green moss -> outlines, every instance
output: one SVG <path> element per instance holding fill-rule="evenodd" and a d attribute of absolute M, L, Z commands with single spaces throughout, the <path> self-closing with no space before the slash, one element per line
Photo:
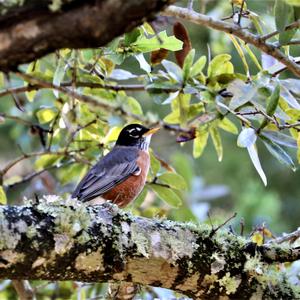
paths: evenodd
<path fill-rule="evenodd" d="M 226 292 L 227 295 L 234 294 L 239 286 L 241 282 L 241 278 L 240 278 L 237 276 L 231 277 L 229 272 L 227 272 L 222 278 L 218 280 L 220 286 L 225 288 Z"/>
<path fill-rule="evenodd" d="M 55 233 L 66 234 L 71 237 L 75 236 L 79 232 L 83 230 L 87 230 L 92 222 L 92 213 L 89 213 L 86 206 L 80 202 L 72 199 L 67 199 L 65 200 L 59 197 L 50 195 L 51 196 L 45 196 L 40 202 L 37 208 L 41 211 L 47 214 L 52 216 L 54 219 L 55 229 Z"/>

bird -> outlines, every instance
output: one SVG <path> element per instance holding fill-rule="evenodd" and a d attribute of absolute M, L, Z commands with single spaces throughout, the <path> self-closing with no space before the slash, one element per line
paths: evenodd
<path fill-rule="evenodd" d="M 148 128 L 139 124 L 129 124 L 122 129 L 112 150 L 93 166 L 79 183 L 72 194 L 72 198 L 77 198 L 78 201 L 85 202 L 89 205 L 101 204 L 106 201 L 110 201 L 122 208 L 132 202 L 141 192 L 145 184 L 150 164 L 150 157 L 148 151 L 152 135 L 160 129 L 159 127 Z"/>

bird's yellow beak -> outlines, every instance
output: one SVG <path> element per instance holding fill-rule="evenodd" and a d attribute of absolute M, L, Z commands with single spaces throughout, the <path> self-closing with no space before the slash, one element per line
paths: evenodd
<path fill-rule="evenodd" d="M 144 132 L 143 136 L 147 136 L 151 135 L 155 133 L 159 130 L 160 130 L 160 127 L 156 127 L 149 129 L 145 134 Z"/>

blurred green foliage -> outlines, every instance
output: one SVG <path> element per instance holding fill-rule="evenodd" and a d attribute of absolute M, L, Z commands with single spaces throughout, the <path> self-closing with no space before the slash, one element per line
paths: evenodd
<path fill-rule="evenodd" d="M 160 217 L 183 221 L 222 223 L 233 212 L 239 213 L 234 222 L 235 230 L 239 231 L 239 220 L 244 217 L 247 235 L 257 226 L 264 224 L 275 234 L 298 227 L 300 212 L 299 171 L 292 172 L 300 159 L 299 127 L 288 126 L 299 121 L 300 80 L 294 78 L 287 72 L 279 77 L 272 77 L 272 68 L 265 67 L 264 57 L 259 52 L 233 37 L 229 38 L 226 34 L 185 23 L 193 49 L 184 58 L 182 69 L 176 62 L 173 52 L 181 49 L 184 42 L 172 35 L 172 20 L 164 20 L 157 37 L 150 24 L 145 24 L 99 49 L 74 50 L 64 49 L 20 68 L 30 78 L 11 73 L 8 77 L 1 73 L 1 88 L 29 87 L 26 93 L 13 93 L 2 97 L 0 104 L 0 125 L 1 167 L 5 172 L 0 184 L 0 203 L 6 203 L 5 189 L 9 204 L 21 203 L 23 196 L 32 197 L 36 193 L 70 193 L 92 163 L 111 149 L 121 129 L 126 123 L 141 122 L 149 125 L 162 124 L 165 129 L 152 139 L 151 166 L 146 187 L 134 204 L 127 208 L 137 214 L 149 217 Z M 281 24 L 283 7 L 289 14 L 288 22 L 292 22 L 298 3 L 289 1 L 276 1 L 274 16 L 274 1 L 263 2 L 248 0 L 247 7 L 252 18 L 242 19 L 242 26 L 248 26 L 256 33 L 280 30 L 287 24 Z M 59 299 L 87 299 L 103 294 L 103 285 L 84 286 L 75 283 L 46 284 L 39 299 Z M 202 1 L 206 6 L 196 1 L 195 9 L 204 10 L 215 19 L 231 15 L 230 1 Z M 2 281 L 0 298 L 14 299 L 13 292 Z M 288 42 L 292 37 L 299 37 L 299 32 L 287 35 L 283 32 L 272 40 Z M 299 55 L 299 48 L 290 46 L 289 52 L 295 56 Z M 265 187 L 256 172 L 255 167 L 265 182 L 264 171 L 269 184 Z M 9 169 L 4 169 L 18 157 L 23 158 Z M 153 51 L 170 50 L 166 58 L 166 51 L 157 52 L 154 64 Z M 286 2 L 296 6 L 286 7 Z M 206 217 L 209 211 L 211 218 Z M 159 61 L 160 56 L 165 60 Z"/>

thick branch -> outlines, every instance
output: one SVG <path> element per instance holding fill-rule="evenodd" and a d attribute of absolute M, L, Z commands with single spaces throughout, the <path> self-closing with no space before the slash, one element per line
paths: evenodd
<path fill-rule="evenodd" d="M 235 299 L 297 299 L 300 295 L 280 276 L 272 275 L 267 263 L 275 262 L 278 252 L 280 261 L 300 258 L 297 250 L 282 248 L 275 245 L 268 245 L 253 256 L 245 240 L 221 229 L 212 234 L 211 228 L 206 225 L 183 224 L 165 220 L 149 219 L 133 216 L 120 210 L 114 205 L 107 203 L 100 206 L 85 206 L 73 200 L 63 200 L 55 196 L 48 196 L 46 200 L 34 205 L 18 206 L 0 206 L 0 278 L 56 280 L 74 280 L 88 282 L 115 281 L 124 281 L 147 285 L 159 286 L 175 290 L 197 299 L 216 299 L 223 295 Z M 293 252 L 297 254 L 290 258 Z"/>
<path fill-rule="evenodd" d="M 10 9 L 8 13 L 0 17 L 0 69 L 5 70 L 11 70 L 21 63 L 26 63 L 38 58 L 57 49 L 64 48 L 83 48 L 103 46 L 116 37 L 140 24 L 147 19 L 153 18 L 154 14 L 174 1 L 170 0 L 87 0 L 85 1 L 75 0 L 68 4 L 63 6 L 56 12 L 51 11 L 47 5 L 50 1 L 26 1 L 25 5 L 29 3 L 26 7 L 14 8 Z"/>
<path fill-rule="evenodd" d="M 287 67 L 287 69 L 294 73 L 296 76 L 300 77 L 300 66 L 294 61 L 287 56 L 273 45 L 269 43 L 264 40 L 259 36 L 253 34 L 237 25 L 222 21 L 216 20 L 210 17 L 190 10 L 185 8 L 182 8 L 171 5 L 162 13 L 167 16 L 171 16 L 183 19 L 191 22 L 197 24 L 212 28 L 221 31 L 231 34 L 238 37 L 245 42 L 252 45 L 276 59 Z"/>

